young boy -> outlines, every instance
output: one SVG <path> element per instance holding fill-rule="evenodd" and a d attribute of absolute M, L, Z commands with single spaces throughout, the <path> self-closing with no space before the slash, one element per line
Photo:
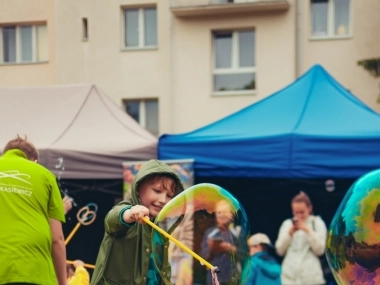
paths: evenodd
<path fill-rule="evenodd" d="M 151 238 L 152 228 L 141 219 L 146 216 L 153 220 L 164 206 L 176 195 L 183 190 L 183 186 L 179 177 L 174 170 L 164 163 L 157 160 L 151 160 L 143 165 L 134 179 L 132 187 L 132 192 L 130 201 L 123 201 L 112 208 L 105 218 L 105 235 L 100 247 L 93 275 L 91 281 L 91 285 L 111 284 L 130 285 L 138 285 L 142 284 L 152 285 L 161 284 L 161 277 L 157 270 L 161 270 L 166 276 L 170 276 L 169 268 L 156 268 L 154 261 L 151 255 L 152 251 Z M 163 260 L 167 260 L 166 256 Z"/>
<path fill-rule="evenodd" d="M 251 236 L 248 240 L 248 244 L 250 252 L 251 258 L 251 266 L 248 279 L 246 283 L 248 285 L 281 285 L 281 281 L 280 277 L 281 273 L 281 266 L 276 260 L 268 251 L 272 246 L 270 240 L 267 235 L 262 233 L 258 233 Z"/>

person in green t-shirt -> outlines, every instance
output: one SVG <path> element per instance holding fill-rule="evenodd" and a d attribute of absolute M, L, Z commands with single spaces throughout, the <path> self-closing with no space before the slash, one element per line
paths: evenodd
<path fill-rule="evenodd" d="M 62 199 L 54 174 L 37 163 L 38 157 L 38 152 L 34 145 L 26 139 L 18 136 L 7 143 L 0 158 L 0 265 L 0 284 L 19 283 L 54 285 L 66 285 L 66 252 L 62 228 L 62 224 L 65 220 Z"/>

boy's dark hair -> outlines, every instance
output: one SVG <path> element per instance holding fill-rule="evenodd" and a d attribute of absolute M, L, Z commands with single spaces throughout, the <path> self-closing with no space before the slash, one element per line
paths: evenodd
<path fill-rule="evenodd" d="M 14 149 L 18 149 L 24 152 L 28 159 L 33 161 L 38 160 L 39 156 L 38 150 L 36 148 L 30 141 L 28 141 L 26 136 L 25 135 L 25 139 L 20 137 L 18 134 L 17 137 L 9 141 L 6 145 L 3 150 L 3 154 L 10 150 Z"/>
<path fill-rule="evenodd" d="M 154 173 L 149 175 L 148 175 L 141 180 L 141 182 L 140 180 L 136 186 L 137 187 L 137 191 L 139 191 L 140 186 L 148 182 L 154 182 L 159 179 L 164 178 L 168 178 L 172 180 L 173 182 L 172 189 L 169 190 L 172 190 L 175 196 L 181 192 L 182 191 L 182 187 L 179 184 L 176 178 L 172 175 L 168 173 Z M 168 186 L 165 180 L 163 185 L 165 189 L 169 189 L 169 184 Z"/>

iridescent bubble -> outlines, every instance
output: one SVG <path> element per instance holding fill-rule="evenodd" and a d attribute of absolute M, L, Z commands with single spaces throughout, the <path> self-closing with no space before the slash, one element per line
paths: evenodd
<path fill-rule="evenodd" d="M 330 226 L 327 237 L 326 254 L 330 267 L 338 284 L 346 285 L 361 284 L 371 285 L 380 284 L 380 170 L 376 170 L 365 175 L 360 178 L 354 183 L 346 194 L 337 211 Z"/>
<path fill-rule="evenodd" d="M 160 212 L 155 221 L 160 228 L 169 233 L 177 240 L 208 263 L 219 268 L 218 279 L 220 283 L 237 284 L 244 284 L 248 276 L 250 259 L 246 240 L 249 236 L 249 225 L 246 213 L 243 207 L 235 197 L 223 188 L 213 184 L 198 184 L 187 189 L 170 201 Z M 195 258 L 175 243 L 169 240 L 157 231 L 152 230 L 152 251 L 155 264 L 158 269 L 165 284 L 187 285 L 198 284 L 211 284 L 211 273 L 209 267 L 203 266 L 203 261 Z"/>

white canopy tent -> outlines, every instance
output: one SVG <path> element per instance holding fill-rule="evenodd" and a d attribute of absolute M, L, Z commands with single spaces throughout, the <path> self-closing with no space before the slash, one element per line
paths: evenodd
<path fill-rule="evenodd" d="M 0 88 L 0 118 L 1 122 L 0 131 L 0 150 L 4 147 L 7 142 L 18 134 L 26 137 L 36 145 L 40 153 L 39 162 L 64 179 L 122 179 L 122 162 L 128 161 L 147 160 L 157 157 L 157 138 L 143 128 L 120 108 L 98 88 L 94 85 L 81 85 L 21 88 Z"/>

